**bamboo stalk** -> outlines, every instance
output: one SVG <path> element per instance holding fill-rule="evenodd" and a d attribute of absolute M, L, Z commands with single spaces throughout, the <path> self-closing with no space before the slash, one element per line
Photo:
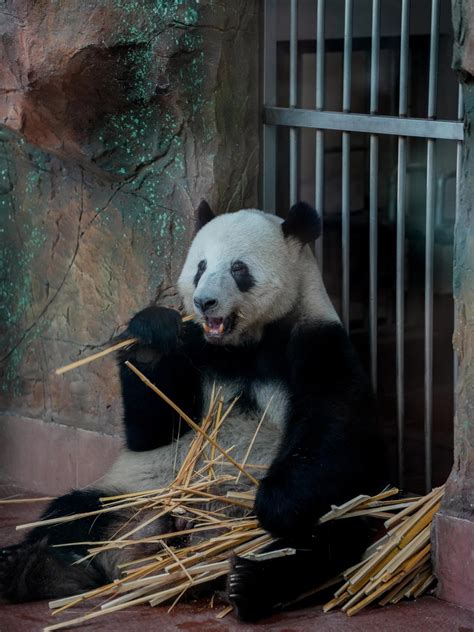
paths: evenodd
<path fill-rule="evenodd" d="M 61 375 L 67 372 L 87 364 L 133 344 L 137 342 L 137 338 L 128 338 L 117 343 L 101 351 L 85 357 L 59 368 L 55 370 L 55 375 Z"/>
<path fill-rule="evenodd" d="M 0 499 L 0 505 L 14 504 L 29 503 L 44 502 L 49 501 L 54 499 L 54 497 L 39 497 L 35 498 L 26 498 Z"/>
<path fill-rule="evenodd" d="M 254 444 L 258 434 L 264 421 L 268 411 L 273 399 L 273 394 L 269 400 L 264 410 L 260 420 L 253 435 L 244 457 L 242 464 L 243 469 L 245 467 Z M 240 480 L 241 472 L 238 473 L 236 480 L 236 484 L 238 484 Z"/>

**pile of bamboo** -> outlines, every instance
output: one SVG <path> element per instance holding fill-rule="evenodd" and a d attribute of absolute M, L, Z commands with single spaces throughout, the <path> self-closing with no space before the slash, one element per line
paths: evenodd
<path fill-rule="evenodd" d="M 370 501 L 358 502 L 355 498 L 348 512 L 341 514 L 341 507 L 328 514 L 322 520 L 360 515 L 385 518 L 386 534 L 378 541 L 367 549 L 361 562 L 343 573 L 344 583 L 336 592 L 333 599 L 324 606 L 325 613 L 338 606 L 351 617 L 367 605 L 376 601 L 380 605 L 395 604 L 403 598 L 417 598 L 426 592 L 435 581 L 432 569 L 430 533 L 433 516 L 439 510 L 444 490 L 443 486 L 433 490 L 424 497 L 390 500 L 373 497 Z"/>
<path fill-rule="evenodd" d="M 259 559 L 294 554 L 294 549 L 284 549 L 267 553 L 261 550 L 274 540 L 259 525 L 252 511 L 258 481 L 250 472 L 259 468 L 248 462 L 260 423 L 241 463 L 236 462 L 231 455 L 232 449 L 223 449 L 218 442 L 219 430 L 235 404 L 225 407 L 218 388 L 214 387 L 208 412 L 200 426 L 192 420 L 131 364 L 126 363 L 133 372 L 180 414 L 196 433 L 189 451 L 172 484 L 168 488 L 103 498 L 103 506 L 98 511 L 19 525 L 19 529 L 44 524 L 55 524 L 105 512 L 125 510 L 134 513 L 134 519 L 146 512 L 146 519 L 125 533 L 121 530 L 111 541 L 90 542 L 86 560 L 106 551 L 128 548 L 129 560 L 121 565 L 122 576 L 113 582 L 88 592 L 52 601 L 50 607 L 54 616 L 88 601 L 94 609 L 80 616 L 46 627 L 44 631 L 52 631 L 78 624 L 142 603 L 148 603 L 153 606 L 170 601 L 170 610 L 189 589 L 215 581 L 229 572 L 229 560 L 235 554 Z M 387 533 L 367 550 L 363 560 L 331 583 L 343 582 L 332 600 L 323 607 L 326 612 L 339 606 L 350 616 L 376 600 L 379 604 L 395 603 L 404 597 L 417 597 L 427 590 L 434 581 L 430 559 L 430 525 L 434 514 L 439 508 L 444 489 L 440 487 L 424 497 L 397 498 L 399 489 L 390 488 L 373 497 L 359 496 L 339 507 L 333 507 L 319 522 L 363 516 L 384 520 Z M 167 515 L 182 519 L 186 529 L 144 538 L 139 536 L 140 530 Z M 153 554 L 144 557 L 132 554 L 140 545 L 153 546 Z M 192 540 L 178 547 L 172 544 L 177 536 L 187 537 L 192 535 Z M 230 605 L 216 615 L 221 618 L 233 609 Z M 242 492 L 241 477 L 248 481 L 249 487 Z M 221 473 L 226 462 L 229 473 Z M 222 492 L 223 486 L 232 491 Z M 104 600 L 97 606 L 97 598 Z"/>

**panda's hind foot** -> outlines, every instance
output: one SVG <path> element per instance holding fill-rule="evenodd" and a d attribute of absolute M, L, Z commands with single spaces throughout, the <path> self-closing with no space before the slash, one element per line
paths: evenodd
<path fill-rule="evenodd" d="M 18 544 L 0 548 L 0 599 L 12 601 L 18 601 L 18 597 L 16 594 L 16 586 L 18 582 L 19 575 L 21 574 L 21 569 L 25 568 L 27 560 L 26 553 L 22 545 Z"/>
<path fill-rule="evenodd" d="M 73 594 L 94 588 L 102 583 L 100 575 L 92 565 L 87 566 L 81 565 L 77 566 L 73 564 L 74 559 L 67 561 L 60 558 L 53 553 L 47 542 L 46 537 L 32 542 L 26 542 L 0 549 L 0 599 L 15 603 L 60 597 Z"/>

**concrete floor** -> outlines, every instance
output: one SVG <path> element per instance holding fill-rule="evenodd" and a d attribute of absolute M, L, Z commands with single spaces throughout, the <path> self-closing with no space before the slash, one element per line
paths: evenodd
<path fill-rule="evenodd" d="M 342 613 L 332 613 L 324 614 L 320 608 L 314 607 L 274 617 L 258 625 L 250 625 L 239 623 L 232 614 L 221 620 L 216 620 L 215 615 L 221 608 L 212 611 L 208 609 L 206 604 L 196 605 L 179 605 L 168 615 L 165 607 L 140 606 L 93 620 L 87 625 L 77 628 L 92 631 L 156 632 L 160 631 L 175 632 L 227 631 L 244 632 L 256 630 L 266 630 L 274 632 L 290 632 L 314 630 L 321 630 L 325 632 L 405 632 L 474 632 L 474 613 L 450 605 L 431 597 L 425 597 L 415 602 L 408 602 L 394 606 L 364 611 L 351 618 Z M 51 618 L 46 603 L 0 606 L 0 632 L 36 632 L 59 620 Z M 71 610 L 69 618 L 81 615 L 78 608 Z"/>
<path fill-rule="evenodd" d="M 368 609 L 351 618 L 340 612 L 324 614 L 319 605 L 275 616 L 258 625 L 240 624 L 232 614 L 219 621 L 215 616 L 225 607 L 221 604 L 211 611 L 207 602 L 177 605 L 170 614 L 165 607 L 152 608 L 147 605 L 139 606 L 92 620 L 89 624 L 78 628 L 88 630 L 139 632 L 172 631 L 186 632 L 217 631 L 232 631 L 245 632 L 255 630 L 267 630 L 277 632 L 293 632 L 317 629 L 326 632 L 401 632 L 474 632 L 474 612 L 459 608 L 431 597 L 425 597 L 415 601 L 405 602 L 389 607 Z M 60 620 L 52 617 L 45 601 L 18 605 L 0 604 L 0 632 L 36 632 Z M 18 540 L 15 525 L 34 519 L 41 511 L 41 503 L 28 504 L 0 505 L 0 545 L 4 546 Z M 90 604 L 86 609 L 75 608 L 70 610 L 67 619 L 79 616 L 90 609 Z M 10 496 L 15 490 L 8 486 L 0 486 L 0 498 Z"/>

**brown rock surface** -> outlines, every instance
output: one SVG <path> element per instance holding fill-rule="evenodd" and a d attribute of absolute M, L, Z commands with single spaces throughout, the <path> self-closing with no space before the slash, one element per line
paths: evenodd
<path fill-rule="evenodd" d="M 459 214 L 457 218 L 455 234 L 454 291 L 456 310 L 454 345 L 460 360 L 458 380 L 456 388 L 456 411 L 454 429 L 454 464 L 449 478 L 441 512 L 435 523 L 434 539 L 436 573 L 439 579 L 438 594 L 443 598 L 474 610 L 474 136 L 473 132 L 474 114 L 474 10 L 471 0 L 454 0 L 453 7 L 455 41 L 453 66 L 459 71 L 463 84 L 463 91 L 466 114 L 466 129 L 461 177 L 461 194 Z"/>
<path fill-rule="evenodd" d="M 247 0 L 217 4 L 207 0 L 96 0 L 53 3 L 29 0 L 5 0 L 0 11 L 0 148 L 0 210 L 2 219 L 1 334 L 2 388 L 0 407 L 12 416 L 34 418 L 109 433 L 118 431 L 120 412 L 116 374 L 111 358 L 57 378 L 52 371 L 111 338 L 136 310 L 155 300 L 160 286 L 173 283 L 192 234 L 192 209 L 204 196 L 222 212 L 256 204 L 258 150 L 257 66 L 258 46 L 257 1 Z"/>

